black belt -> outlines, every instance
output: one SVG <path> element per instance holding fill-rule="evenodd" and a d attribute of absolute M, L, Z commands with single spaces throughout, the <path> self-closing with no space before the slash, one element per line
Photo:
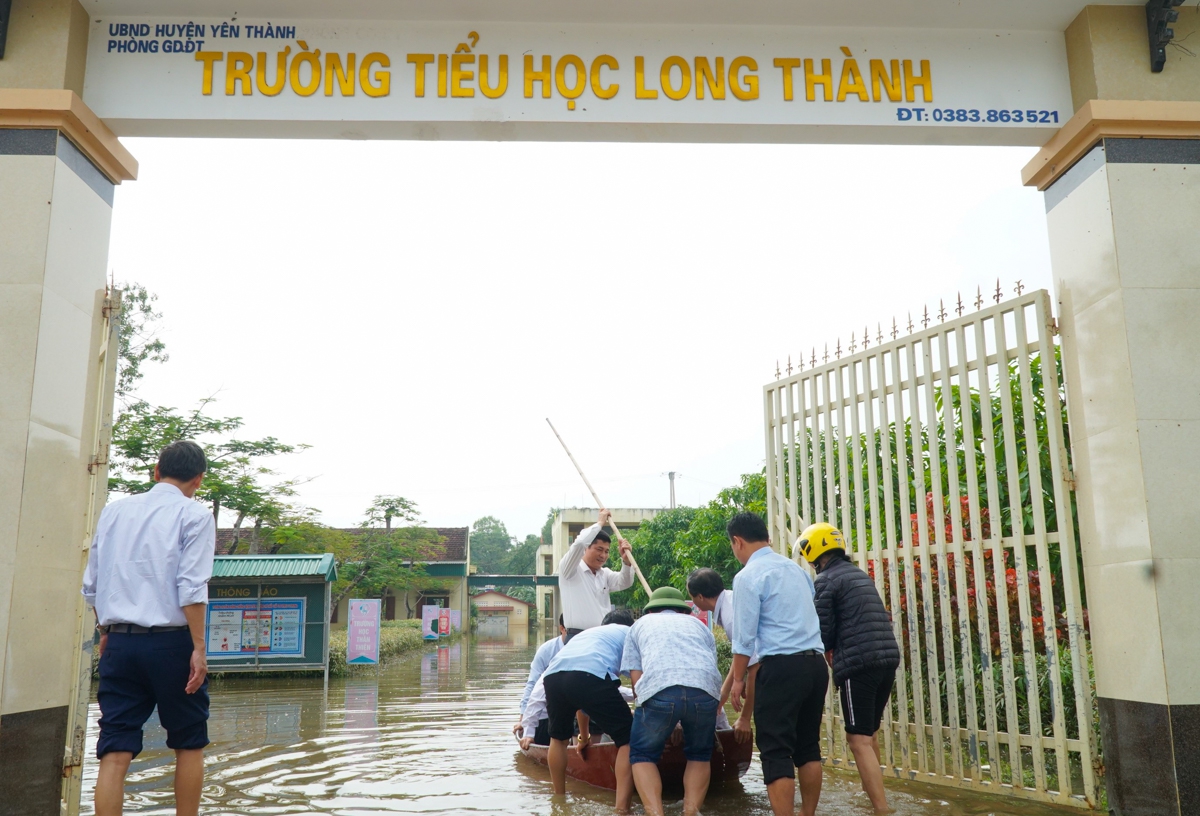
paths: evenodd
<path fill-rule="evenodd" d="M 190 629 L 187 625 L 179 626 L 160 626 L 146 627 L 134 624 L 120 623 L 115 624 L 111 624 L 107 627 L 108 633 L 139 634 L 150 634 L 183 631 Z"/>
<path fill-rule="evenodd" d="M 824 656 L 824 651 L 816 649 L 812 649 L 790 654 L 776 654 L 763 656 L 760 658 L 760 662 L 768 660 L 772 658 L 780 657 L 799 656 Z"/>

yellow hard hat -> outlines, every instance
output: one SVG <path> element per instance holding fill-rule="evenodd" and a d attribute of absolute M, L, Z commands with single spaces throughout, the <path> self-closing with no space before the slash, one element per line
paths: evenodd
<path fill-rule="evenodd" d="M 807 527 L 800 535 L 796 543 L 797 547 L 809 563 L 814 563 L 824 554 L 833 550 L 845 550 L 845 543 L 842 533 L 836 528 L 827 522 L 818 522 Z"/>

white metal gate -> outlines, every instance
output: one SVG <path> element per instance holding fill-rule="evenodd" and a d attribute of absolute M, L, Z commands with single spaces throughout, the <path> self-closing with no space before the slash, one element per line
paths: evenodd
<path fill-rule="evenodd" d="M 894 323 L 886 344 L 882 328 L 849 346 L 850 356 L 827 356 L 765 387 L 768 512 L 774 541 L 788 548 L 808 522 L 830 521 L 844 532 L 852 557 L 871 574 L 893 617 L 903 662 L 880 736 L 885 773 L 898 777 L 1085 807 L 1096 807 L 1094 696 L 1081 591 L 1061 382 L 1049 294 L 1041 289 L 969 314 L 945 322 L 946 310 L 903 338 Z M 825 723 L 825 755 L 833 765 L 852 765 L 832 688 Z"/>

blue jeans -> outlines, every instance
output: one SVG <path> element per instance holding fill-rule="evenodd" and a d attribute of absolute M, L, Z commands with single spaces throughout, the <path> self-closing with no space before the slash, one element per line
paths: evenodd
<path fill-rule="evenodd" d="M 666 743 L 677 725 L 682 723 L 684 739 L 684 756 L 689 761 L 709 762 L 711 758 L 715 740 L 716 720 L 719 701 L 706 692 L 696 688 L 676 685 L 662 690 L 639 705 L 634 714 L 630 745 L 630 764 L 643 762 L 656 763 L 661 757 Z"/>

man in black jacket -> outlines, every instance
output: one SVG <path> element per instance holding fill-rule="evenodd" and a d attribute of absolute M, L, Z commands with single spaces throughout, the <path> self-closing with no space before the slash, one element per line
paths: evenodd
<path fill-rule="evenodd" d="M 891 619 L 870 576 L 851 562 L 847 556 L 842 533 L 827 522 L 810 525 L 802 534 L 795 545 L 816 570 L 814 603 L 820 620 L 823 642 L 839 694 L 848 742 L 855 759 L 863 787 L 877 813 L 887 812 L 880 751 L 876 735 L 888 703 L 900 657 L 899 648 L 893 632 Z"/>

